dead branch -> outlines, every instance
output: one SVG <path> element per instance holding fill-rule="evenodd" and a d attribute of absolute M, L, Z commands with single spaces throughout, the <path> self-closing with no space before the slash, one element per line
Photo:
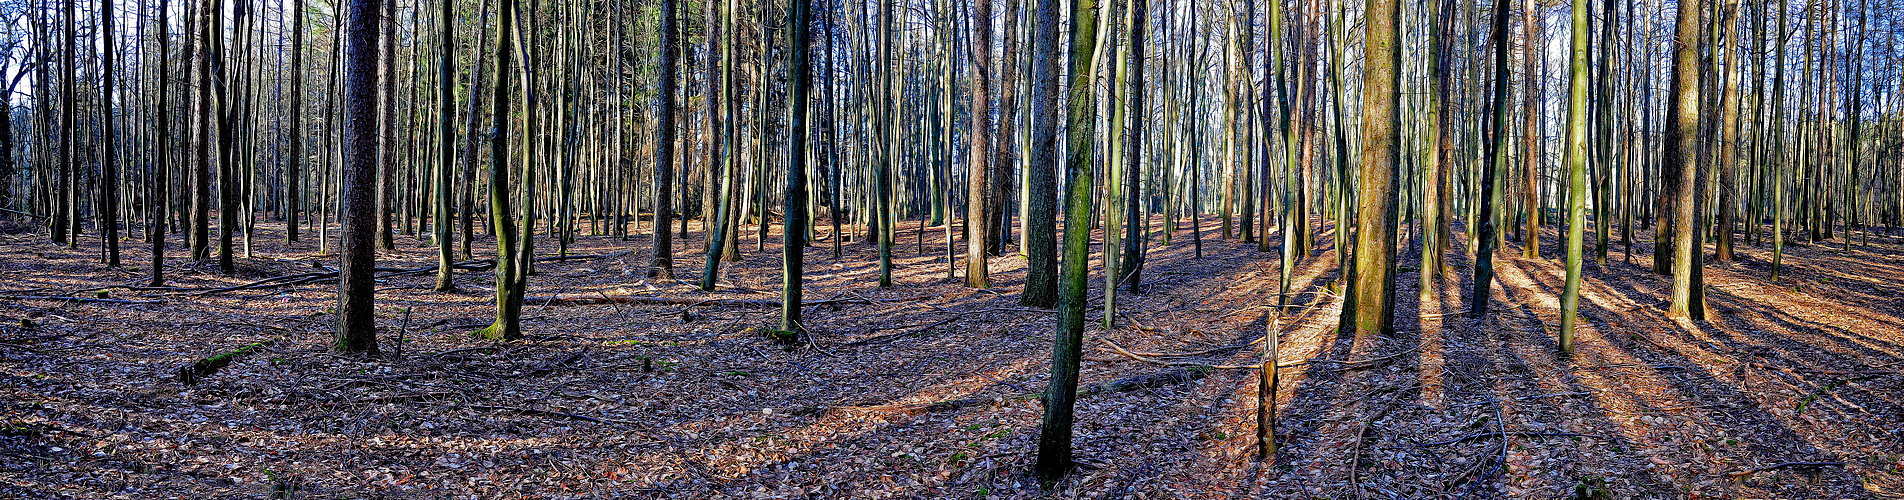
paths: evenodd
<path fill-rule="evenodd" d="M 0 296 L 0 299 L 15 300 L 36 300 L 59 301 L 79 303 L 101 303 L 124 304 L 162 304 L 166 302 L 155 300 L 135 300 L 100 298 L 71 297 L 53 296 L 10 295 Z"/>
<path fill-rule="evenodd" d="M 548 305 L 566 306 L 571 305 L 626 304 L 649 305 L 718 306 L 762 307 L 781 307 L 781 301 L 770 299 L 710 298 L 655 296 L 613 295 L 598 293 L 597 296 L 562 297 L 558 295 L 525 297 L 525 302 L 542 302 Z M 802 307 L 808 307 L 835 304 L 867 304 L 924 300 L 927 296 L 909 297 L 880 299 L 851 298 L 847 299 L 832 299 L 803 302 Z"/>
<path fill-rule="evenodd" d="M 1830 466 L 1844 466 L 1845 462 L 1784 462 L 1776 464 L 1734 471 L 1730 471 L 1726 473 L 1727 477 L 1737 478 L 1751 475 L 1755 473 L 1787 468 L 1807 468 L 1812 469 Z"/>
<path fill-rule="evenodd" d="M 1483 438 L 1507 436 L 1530 437 L 1586 437 L 1609 441 L 1612 439 L 1601 435 L 1560 432 L 1512 431 L 1508 432 L 1496 431 L 1478 433 L 1465 435 L 1460 437 L 1441 441 L 1416 445 L 1417 448 L 1439 446 L 1458 443 Z"/>

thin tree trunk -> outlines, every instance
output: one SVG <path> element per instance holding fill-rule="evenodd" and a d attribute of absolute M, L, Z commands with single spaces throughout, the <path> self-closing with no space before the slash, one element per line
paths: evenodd
<path fill-rule="evenodd" d="M 798 342 L 805 331 L 801 323 L 801 306 L 804 239 L 807 223 L 806 159 L 808 136 L 807 111 L 811 82 L 808 55 L 809 46 L 810 0 L 789 0 L 787 7 L 787 69 L 789 84 L 789 129 L 783 215 L 783 284 L 781 330 L 794 341 Z M 663 16 L 672 16 L 674 0 L 663 0 Z M 664 55 L 663 79 L 671 78 L 670 57 Z M 668 51 L 674 35 L 664 33 L 663 51 Z M 664 129 L 672 126 L 664 114 L 659 125 Z M 664 30 L 672 29 L 672 21 L 664 21 Z"/>

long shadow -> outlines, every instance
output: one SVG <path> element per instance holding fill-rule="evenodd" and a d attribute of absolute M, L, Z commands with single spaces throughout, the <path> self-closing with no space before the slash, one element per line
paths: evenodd
<path fill-rule="evenodd" d="M 1706 424 L 1726 429 L 1727 434 L 1743 436 L 1744 440 L 1727 441 L 1727 446 L 1715 449 L 1712 453 L 1743 459 L 1740 468 L 1789 461 L 1835 461 L 1842 458 L 1817 446 L 1768 411 L 1758 400 L 1712 371 L 1712 367 L 1666 345 L 1663 340 L 1683 342 L 1692 345 L 1710 345 L 1698 337 L 1712 335 L 1713 326 L 1709 323 L 1687 324 L 1660 319 L 1652 322 L 1651 335 L 1662 335 L 1668 338 L 1650 339 L 1645 331 L 1633 329 L 1626 339 L 1608 342 L 1632 358 L 1642 360 L 1645 370 L 1674 389 L 1693 413 L 1706 416 Z M 1800 497 L 1833 496 L 1863 491 L 1859 477 L 1843 468 L 1827 468 L 1820 471 L 1820 481 L 1810 484 L 1752 478 L 1737 486 L 1756 489 L 1750 493 Z M 1609 279 L 1604 284 L 1635 302 L 1653 295 L 1638 291 L 1630 280 Z M 1596 314 L 1612 314 L 1595 303 L 1583 301 L 1582 310 L 1594 309 Z M 1653 314 L 1652 310 L 1643 310 L 1638 314 Z"/>
<path fill-rule="evenodd" d="M 1547 429 L 1591 434 L 1593 429 L 1615 428 L 1610 412 L 1594 403 L 1563 397 L 1589 393 L 1591 387 L 1571 375 L 1554 376 L 1552 366 L 1565 366 L 1570 360 L 1554 358 L 1558 345 L 1542 328 L 1530 333 L 1507 324 L 1510 319 L 1526 318 L 1534 325 L 1544 324 L 1540 311 L 1532 306 L 1530 292 L 1548 292 L 1552 290 L 1525 290 L 1503 284 L 1494 288 L 1504 308 L 1496 308 L 1487 320 L 1477 323 L 1464 316 L 1471 291 L 1463 287 L 1442 296 L 1442 310 L 1457 314 L 1458 319 L 1443 322 L 1440 352 L 1443 392 L 1438 411 L 1469 423 L 1454 436 L 1411 436 L 1412 443 L 1442 442 L 1447 439 L 1497 431 L 1518 432 Z M 1434 448 L 1404 449 L 1403 456 L 1417 463 L 1434 463 L 1451 480 L 1424 494 L 1461 497 L 1493 497 L 1521 495 L 1510 487 L 1510 477 L 1542 472 L 1551 465 L 1529 469 L 1517 458 L 1512 466 L 1502 463 L 1499 438 L 1487 438 L 1455 445 L 1481 448 L 1474 462 L 1448 463 Z M 1513 450 L 1531 447 L 1562 459 L 1563 479 L 1584 484 L 1613 470 L 1621 475 L 1627 486 L 1639 491 L 1670 491 L 1665 482 L 1644 469 L 1611 463 L 1608 454 L 1592 452 L 1588 444 L 1601 444 L 1598 439 L 1539 437 L 1513 437 Z M 1449 273 L 1465 286 L 1472 278 L 1472 261 L 1461 251 L 1458 258 L 1450 260 Z M 1604 435 L 1613 450 L 1630 449 L 1632 444 L 1623 434 Z M 1496 265 L 1524 271 L 1528 261 L 1510 257 L 1498 260 Z"/>

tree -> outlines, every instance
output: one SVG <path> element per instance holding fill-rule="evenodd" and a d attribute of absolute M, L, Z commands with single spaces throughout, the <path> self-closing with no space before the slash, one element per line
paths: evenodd
<path fill-rule="evenodd" d="M 784 192 L 783 247 L 783 285 L 781 331 L 796 342 L 805 332 L 800 322 L 804 242 L 807 225 L 806 159 L 808 136 L 808 105 L 811 83 L 809 48 L 810 0 L 787 0 L 787 70 L 789 82 L 787 169 Z M 673 0 L 663 0 L 664 16 L 671 15 Z"/>
<path fill-rule="evenodd" d="M 1479 234 L 1473 237 L 1478 243 L 1471 286 L 1469 316 L 1475 318 L 1484 318 L 1491 302 L 1490 289 L 1494 276 L 1493 259 L 1498 243 L 1499 228 L 1497 215 L 1502 199 L 1502 188 L 1499 177 L 1506 168 L 1507 143 L 1506 139 L 1509 97 L 1508 66 L 1509 42 L 1507 38 L 1509 9 L 1507 0 L 1495 0 L 1491 42 L 1494 46 L 1494 69 L 1493 96 L 1489 103 L 1492 113 L 1489 124 L 1488 149 L 1481 171 L 1479 214 L 1476 218 L 1479 224 Z"/>
<path fill-rule="evenodd" d="M 1679 0 L 1675 41 L 1672 59 L 1673 71 L 1669 88 L 1668 114 L 1663 147 L 1663 170 L 1678 172 L 1670 194 L 1673 211 L 1673 245 L 1671 302 L 1667 313 L 1669 317 L 1703 320 L 1705 315 L 1702 285 L 1698 281 L 1695 268 L 1702 265 L 1702 247 L 1697 227 L 1698 207 L 1698 142 L 1700 124 L 1699 61 L 1700 18 L 1701 0 Z"/>
<path fill-rule="evenodd" d="M 155 159 L 153 195 L 151 203 L 157 215 L 153 217 L 151 263 L 151 278 L 146 285 L 152 287 L 162 287 L 165 282 L 164 263 L 167 240 L 167 223 L 170 219 L 169 202 L 165 194 L 169 185 L 170 159 L 172 140 L 172 122 L 170 117 L 171 93 L 164 87 L 170 78 L 169 0 L 159 0 L 157 30 L 158 58 L 157 83 L 161 87 L 156 98 L 156 119 L 154 124 L 157 147 L 153 148 Z"/>
<path fill-rule="evenodd" d="M 965 286 L 975 288 L 989 288 L 988 256 L 991 249 L 986 245 L 991 227 L 988 217 L 992 205 L 999 202 L 993 196 L 991 177 L 997 169 L 992 163 L 991 141 L 993 134 L 991 119 L 990 89 L 991 85 L 990 70 L 992 39 L 992 23 L 991 0 L 974 0 L 971 31 L 969 35 L 972 68 L 971 99 L 971 126 L 968 140 L 970 144 L 968 173 L 966 231 L 967 242 Z"/>
<path fill-rule="evenodd" d="M 1043 396 L 1044 410 L 1034 474 L 1043 482 L 1052 483 L 1062 477 L 1072 466 L 1071 442 L 1087 297 L 1089 266 L 1089 247 L 1094 182 L 1091 163 L 1094 150 L 1094 102 L 1091 83 L 1096 69 L 1093 56 L 1099 42 L 1096 35 L 1099 7 L 1095 0 L 1071 0 L 1070 77 L 1067 128 L 1068 141 L 1066 165 L 1067 186 L 1063 257 L 1058 297 L 1058 325 L 1054 339 L 1050 378 Z"/>
<path fill-rule="evenodd" d="M 517 9 L 514 0 L 500 0 L 498 8 L 497 36 L 494 47 L 495 75 L 492 103 L 491 161 L 489 171 L 489 207 L 492 232 L 496 237 L 495 317 L 493 323 L 475 334 L 480 338 L 510 340 L 521 338 L 520 317 L 527 272 L 519 258 L 521 244 L 511 208 L 511 191 L 507 134 L 510 111 L 510 72 L 515 54 L 512 49 Z M 525 101 L 525 116 L 530 108 Z M 525 146 L 534 142 L 525 139 Z M 519 235 L 526 241 L 527 235 Z"/>
<path fill-rule="evenodd" d="M 1392 334 L 1394 314 L 1394 279 L 1396 251 L 1398 180 L 1400 169 L 1400 93 L 1399 12 L 1396 0 L 1367 0 L 1367 34 L 1363 87 L 1365 94 L 1362 141 L 1365 153 L 1361 156 L 1359 196 L 1361 201 L 1357 205 L 1353 267 L 1349 271 L 1351 290 L 1344 294 L 1342 329 L 1360 334 Z"/>
<path fill-rule="evenodd" d="M 880 73 L 879 108 L 875 128 L 880 135 L 879 158 L 874 167 L 873 210 L 876 221 L 879 267 L 878 286 L 884 288 L 892 286 L 892 254 L 895 219 L 892 200 L 892 173 L 895 154 L 894 150 L 899 146 L 898 127 L 895 117 L 899 109 L 898 98 L 892 87 L 897 63 L 894 57 L 895 31 L 894 11 L 899 8 L 896 0 L 887 0 L 880 10 L 880 59 L 884 68 Z"/>
<path fill-rule="evenodd" d="M 228 274 L 235 271 L 234 252 L 234 238 L 238 230 L 240 193 L 237 113 L 239 95 L 231 89 L 240 71 L 231 67 L 227 60 L 228 51 L 224 42 L 223 0 L 210 0 L 206 12 L 206 25 L 210 51 L 206 56 L 210 61 L 213 97 L 218 146 L 219 233 L 218 252 L 218 266 L 221 271 Z M 234 31 L 240 34 L 247 33 L 245 22 L 250 4 L 236 1 L 231 8 Z"/>
<path fill-rule="evenodd" d="M 191 113 L 193 125 L 192 137 L 193 157 L 190 162 L 191 174 L 191 227 L 188 242 L 192 261 L 202 261 L 209 258 L 210 187 L 212 183 L 212 166 L 217 162 L 210 144 L 215 134 L 215 112 L 213 106 L 213 82 L 211 58 L 213 32 L 209 26 L 209 2 L 198 2 L 199 13 L 191 18 L 198 43 L 190 45 L 183 60 L 197 62 L 196 101 L 195 112 Z M 341 47 L 344 36 L 340 34 L 338 38 Z"/>
<path fill-rule="evenodd" d="M 1568 217 L 1565 256 L 1566 271 L 1561 304 L 1562 314 L 1558 344 L 1561 353 L 1571 353 L 1577 320 L 1581 286 L 1586 216 L 1587 183 L 1586 178 L 1587 144 L 1587 129 L 1588 45 L 1590 12 L 1587 0 L 1572 0 L 1571 19 L 1571 40 L 1569 82 L 1569 110 L 1566 137 L 1566 159 L 1569 175 Z"/>
<path fill-rule="evenodd" d="M 434 230 L 438 254 L 437 280 L 433 288 L 437 291 L 450 291 L 455 289 L 453 275 L 451 194 L 453 190 L 450 171 L 455 162 L 454 101 L 454 55 L 453 14 L 450 0 L 438 0 L 439 5 L 438 122 L 437 159 L 434 176 L 435 184 L 433 196 Z M 295 216 L 288 224 L 295 228 Z"/>
<path fill-rule="evenodd" d="M 64 43 L 61 87 L 61 114 L 60 123 L 61 154 L 60 161 L 61 205 L 56 211 L 56 224 L 66 224 L 63 230 L 57 228 L 50 232 L 54 241 L 67 243 L 70 248 L 77 248 L 81 225 L 76 140 L 76 118 L 77 98 L 75 69 L 77 65 L 75 53 L 79 50 L 75 34 L 75 1 L 64 1 L 63 30 Z"/>
<path fill-rule="evenodd" d="M 382 90 L 381 97 L 381 140 L 384 144 L 395 145 L 398 112 L 396 48 L 395 42 L 398 36 L 396 21 L 396 0 L 383 1 L 384 12 L 376 20 L 383 31 L 381 61 L 380 65 Z M 380 170 L 378 196 L 379 245 L 386 250 L 395 250 L 393 213 L 396 209 L 395 183 L 398 153 L 397 148 L 383 148 L 378 151 L 381 156 L 379 162 Z"/>
<path fill-rule="evenodd" d="M 376 211 L 377 161 L 381 140 L 377 132 L 378 103 L 377 90 L 379 28 L 377 21 L 383 0 L 351 0 L 349 13 L 348 78 L 345 97 L 348 115 L 345 127 L 345 160 L 340 188 L 342 195 L 340 254 L 336 339 L 336 347 L 344 352 L 377 353 L 374 294 L 375 280 Z"/>
<path fill-rule="evenodd" d="M 292 131 L 289 135 L 289 162 L 285 163 L 283 186 L 283 200 L 286 216 L 286 242 L 293 242 L 299 240 L 300 216 L 302 209 L 303 180 L 302 168 L 305 161 L 304 143 L 307 132 L 303 118 L 304 96 L 303 59 L 305 43 L 305 0 L 293 0 L 290 80 L 289 124 Z M 450 28 L 447 13 L 444 20 L 445 30 Z"/>
<path fill-rule="evenodd" d="M 1056 304 L 1057 294 L 1056 200 L 1057 196 L 1056 168 L 1057 164 L 1056 132 L 1060 50 L 1058 35 L 1057 0 L 1037 0 L 1031 63 L 1031 121 L 1030 162 L 1026 179 L 1027 214 L 1022 244 L 1027 257 L 1027 275 L 1025 288 L 1021 295 L 1021 304 L 1033 307 L 1050 307 Z"/>
<path fill-rule="evenodd" d="M 673 199 L 675 188 L 674 145 L 676 133 L 675 101 L 677 92 L 679 37 L 677 0 L 661 0 L 660 27 L 660 63 L 656 101 L 656 125 L 654 149 L 656 194 L 654 222 L 653 255 L 648 275 L 653 278 L 673 279 L 673 235 L 670 223 L 674 214 Z M 792 235 L 786 240 L 792 242 Z"/>
<path fill-rule="evenodd" d="M 735 125 L 732 118 L 737 114 L 734 92 L 734 30 L 733 23 L 735 0 L 712 0 L 721 5 L 721 21 L 717 24 L 710 19 L 710 26 L 719 25 L 725 27 L 721 60 L 721 89 L 716 98 L 726 106 L 720 111 L 720 142 L 717 148 L 721 153 L 721 174 L 719 179 L 718 206 L 715 217 L 706 222 L 708 242 L 707 256 L 700 286 L 703 291 L 713 291 L 718 277 L 719 263 L 723 256 L 734 251 L 728 234 L 732 232 L 735 155 Z M 720 28 L 710 28 L 711 33 Z"/>
<path fill-rule="evenodd" d="M 1716 83 L 1723 85 L 1718 111 L 1720 119 L 1719 141 L 1716 145 L 1717 195 L 1717 225 L 1714 259 L 1721 262 L 1734 261 L 1734 228 L 1737 224 L 1735 180 L 1736 161 L 1739 148 L 1740 124 L 1739 108 L 1741 79 L 1741 58 L 1736 36 L 1737 0 L 1725 0 L 1717 17 L 1720 24 L 1719 37 L 1712 49 L 1724 51 L 1723 75 Z M 1853 137 L 1855 136 L 1856 106 L 1860 92 L 1852 92 Z M 1850 147 L 1855 155 L 1856 143 L 1854 138 Z"/>
<path fill-rule="evenodd" d="M 462 238 L 460 251 L 462 258 L 469 259 L 472 254 L 471 248 L 475 235 L 475 211 L 474 200 L 477 189 L 475 178 L 478 153 L 484 134 L 479 131 L 481 120 L 479 105 L 483 99 L 484 72 L 486 68 L 481 40 L 483 30 L 488 24 L 492 1 L 482 0 L 474 44 L 470 44 L 472 48 L 470 90 L 467 96 L 466 127 L 462 171 L 463 188 L 460 206 Z"/>
<path fill-rule="evenodd" d="M 1780 277 L 1785 239 L 1784 221 L 1787 215 L 1786 184 L 1785 176 L 1787 168 L 1784 140 L 1773 140 L 1774 153 L 1772 154 L 1774 175 L 1771 190 L 1773 195 L 1772 214 L 1773 255 L 1771 265 L 1770 280 L 1777 282 Z M 1772 101 L 1774 105 L 1773 116 L 1782 124 L 1785 116 L 1784 77 L 1787 35 L 1790 31 L 1787 0 L 1779 0 L 1779 20 L 1773 81 Z"/>
<path fill-rule="evenodd" d="M 103 143 L 101 147 L 102 159 L 100 170 L 100 235 L 105 251 L 105 261 L 109 267 L 118 267 L 120 263 L 119 228 L 119 168 L 116 157 L 117 149 L 115 145 L 116 133 L 113 117 L 113 62 L 115 58 L 112 1 L 100 1 L 100 26 L 99 26 L 101 77 L 101 105 L 104 122 L 101 128 Z M 68 50 L 77 50 L 73 46 Z"/>
<path fill-rule="evenodd" d="M 1129 48 L 1126 56 L 1130 67 L 1126 76 L 1125 106 L 1131 117 L 1125 130 L 1121 172 L 1123 179 L 1110 179 L 1110 183 L 1122 182 L 1123 186 L 1123 200 L 1124 232 L 1117 281 L 1134 293 L 1140 289 L 1147 219 L 1141 210 L 1140 201 L 1142 188 L 1141 177 L 1143 166 L 1142 146 L 1145 142 L 1146 116 L 1145 85 L 1146 45 L 1145 32 L 1148 19 L 1147 0 L 1127 0 L 1129 4 L 1127 35 Z M 1107 298 L 1113 292 L 1106 290 Z"/>
<path fill-rule="evenodd" d="M 1106 106 L 1108 115 L 1103 142 L 1106 150 L 1104 173 L 1105 177 L 1103 198 L 1106 206 L 1102 209 L 1104 234 L 1102 259 L 1104 288 L 1102 325 L 1107 331 L 1114 327 L 1118 281 L 1123 274 L 1121 246 L 1129 222 L 1125 217 L 1125 188 L 1123 171 L 1134 166 L 1125 164 L 1125 149 L 1128 144 L 1127 125 L 1131 113 L 1127 97 L 1131 47 L 1122 34 L 1129 33 L 1132 22 L 1128 5 L 1139 0 L 1121 0 L 1113 3 L 1110 23 L 1117 23 L 1105 41 L 1115 47 L 1108 62 L 1111 66 Z"/>
<path fill-rule="evenodd" d="M 1521 191 L 1524 216 L 1523 257 L 1531 259 L 1540 257 L 1541 221 L 1542 223 L 1539 164 L 1543 155 L 1542 146 L 1543 141 L 1542 122 L 1544 96 L 1541 74 L 1545 59 L 1544 17 L 1540 13 L 1540 0 L 1526 0 L 1523 9 L 1523 22 L 1524 110 L 1525 132 Z"/>
<path fill-rule="evenodd" d="M 1454 24 L 1457 16 L 1454 0 L 1432 0 L 1435 4 L 1432 21 L 1428 60 L 1431 73 L 1429 80 L 1430 90 L 1425 97 L 1428 135 L 1434 142 L 1425 156 L 1421 200 L 1421 245 L 1418 298 L 1423 301 L 1431 300 L 1443 268 L 1442 256 L 1448 245 L 1448 217 L 1443 213 L 1449 209 L 1445 196 L 1447 181 L 1444 162 L 1453 154 L 1455 125 L 1451 118 L 1455 115 L 1452 109 L 1444 110 L 1443 95 L 1454 87 L 1449 77 L 1454 60 L 1453 49 L 1456 38 Z"/>

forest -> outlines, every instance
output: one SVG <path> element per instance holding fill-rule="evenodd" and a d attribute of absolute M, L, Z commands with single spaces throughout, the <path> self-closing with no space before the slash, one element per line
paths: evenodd
<path fill-rule="evenodd" d="M 0 498 L 1904 498 L 1904 18 L 1897 0 L 307 0 L 0 0 L 0 418 Z"/>

